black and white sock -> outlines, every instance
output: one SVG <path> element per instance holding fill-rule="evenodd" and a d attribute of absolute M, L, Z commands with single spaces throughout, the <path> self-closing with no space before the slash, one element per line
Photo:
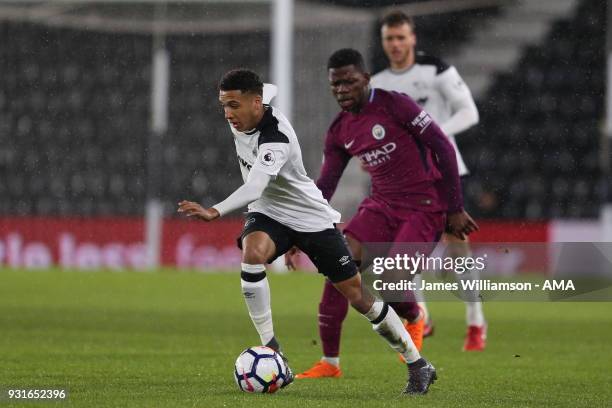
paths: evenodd
<path fill-rule="evenodd" d="M 374 331 L 384 338 L 393 349 L 402 355 L 409 364 L 414 362 L 420 359 L 420 354 L 409 335 L 396 312 L 384 302 L 376 300 L 369 311 L 363 315 L 372 323 Z"/>
<path fill-rule="evenodd" d="M 270 297 L 270 290 L 268 281 L 266 276 L 265 267 L 263 264 L 254 265 L 242 263 L 241 282 L 242 292 L 252 321 L 260 337 L 262 344 L 276 349 L 280 348 L 274 336 Z"/>

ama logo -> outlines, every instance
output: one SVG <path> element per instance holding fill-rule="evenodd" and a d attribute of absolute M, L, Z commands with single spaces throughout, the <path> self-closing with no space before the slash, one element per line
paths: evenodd
<path fill-rule="evenodd" d="M 574 284 L 572 280 L 545 280 L 542 289 L 543 290 L 556 291 L 554 290 L 569 291 L 575 291 L 576 289 Z"/>

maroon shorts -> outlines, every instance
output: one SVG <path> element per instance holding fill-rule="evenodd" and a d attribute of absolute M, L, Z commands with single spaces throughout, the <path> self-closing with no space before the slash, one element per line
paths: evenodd
<path fill-rule="evenodd" d="M 362 243 L 431 243 L 439 240 L 444 230 L 447 216 L 441 212 L 426 212 L 407 209 L 392 208 L 386 204 L 368 197 L 361 204 L 356 215 L 349 221 L 343 232 Z"/>

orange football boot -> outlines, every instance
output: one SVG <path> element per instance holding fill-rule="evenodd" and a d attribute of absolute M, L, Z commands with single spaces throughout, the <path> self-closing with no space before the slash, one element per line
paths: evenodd
<path fill-rule="evenodd" d="M 424 332 L 426 322 L 422 310 L 419 318 L 415 322 L 411 322 L 405 321 L 404 325 L 410 336 L 418 351 L 421 351 L 423 342 Z"/>
<path fill-rule="evenodd" d="M 421 351 L 423 342 L 425 325 L 425 319 L 424 314 L 421 309 L 421 313 L 417 321 L 411 323 L 407 321 L 404 321 L 404 325 L 417 349 L 419 352 Z M 399 354 L 399 359 L 404 363 L 406 362 L 403 355 Z"/>
<path fill-rule="evenodd" d="M 338 378 L 342 376 L 342 372 L 340 368 L 334 365 L 322 360 L 320 360 L 312 367 L 304 372 L 296 375 L 296 379 L 317 378 Z"/>

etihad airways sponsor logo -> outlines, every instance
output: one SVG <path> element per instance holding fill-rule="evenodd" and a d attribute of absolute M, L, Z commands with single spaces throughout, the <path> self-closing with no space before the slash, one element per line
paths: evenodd
<path fill-rule="evenodd" d="M 375 166 L 390 160 L 390 154 L 397 149 L 396 143 L 390 142 L 376 149 L 369 151 L 358 156 L 363 165 L 368 166 Z"/>

